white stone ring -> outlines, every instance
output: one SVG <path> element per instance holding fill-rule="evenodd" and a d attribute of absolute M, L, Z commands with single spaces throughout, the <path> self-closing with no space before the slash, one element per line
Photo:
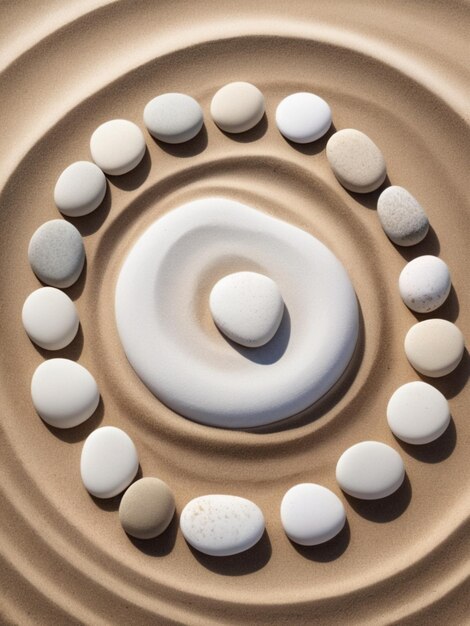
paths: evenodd
<path fill-rule="evenodd" d="M 122 267 L 116 287 L 115 308 L 118 331 L 128 359 L 139 376 L 157 397 L 179 414 L 208 425 L 230 428 L 243 428 L 263 425 L 292 416 L 312 405 L 330 389 L 343 373 L 353 355 L 358 335 L 358 306 L 354 290 L 344 267 L 327 247 L 311 235 L 287 223 L 235 201 L 222 198 L 209 198 L 190 202 L 155 221 L 135 243 Z M 229 341 L 219 332 L 208 332 L 201 323 L 196 304 L 201 286 L 208 281 L 216 268 L 228 263 L 243 270 L 255 268 L 277 283 L 285 304 L 284 318 L 274 337 L 262 347 L 247 348 Z"/>

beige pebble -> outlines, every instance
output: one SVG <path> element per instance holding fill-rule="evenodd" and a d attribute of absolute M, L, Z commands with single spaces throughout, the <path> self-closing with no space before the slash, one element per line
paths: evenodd
<path fill-rule="evenodd" d="M 127 490 L 122 498 L 119 509 L 119 516 L 121 524 L 126 533 L 140 539 L 149 539 L 157 536 L 164 532 L 172 520 L 175 510 L 175 500 L 173 494 L 167 484 L 158 478 L 150 477 L 145 477 L 132 484 Z"/>
<path fill-rule="evenodd" d="M 410 328 L 405 338 L 404 346 L 406 355 L 412 366 L 423 375 L 431 377 L 439 377 L 447 375 L 455 369 L 461 361 L 464 350 L 464 337 L 459 328 L 449 321 L 441 319 L 430 319 L 415 324 Z"/>
<path fill-rule="evenodd" d="M 360 131 L 353 129 L 344 129 L 335 133 L 329 140 L 326 147 L 326 155 L 333 172 L 341 184 L 350 191 L 360 193 L 367 193 L 375 190 L 383 183 L 386 177 L 386 166 L 384 158 L 380 150 L 370 138 Z"/>
<path fill-rule="evenodd" d="M 227 84 L 217 91 L 212 100 L 210 109 L 212 118 L 219 128 L 228 133 L 239 133 L 244 132 L 254 127 L 260 121 L 263 116 L 265 108 L 264 97 L 260 90 L 255 86 L 250 83 L 240 81 Z"/>

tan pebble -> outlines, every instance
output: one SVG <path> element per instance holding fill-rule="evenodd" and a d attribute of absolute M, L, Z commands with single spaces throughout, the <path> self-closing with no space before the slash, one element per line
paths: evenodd
<path fill-rule="evenodd" d="M 173 494 L 167 484 L 158 478 L 146 477 L 134 482 L 125 493 L 121 501 L 119 509 L 119 516 L 123 529 L 131 536 L 141 539 L 149 539 L 157 536 L 164 532 L 172 520 L 175 510 L 175 500 Z"/>
<path fill-rule="evenodd" d="M 210 109 L 212 117 L 217 126 L 227 133 L 239 133 L 244 132 L 254 127 L 260 121 L 263 116 L 265 108 L 264 97 L 260 90 L 255 86 L 250 83 L 244 82 L 234 82 L 224 86 L 217 91 L 212 100 Z"/>
<path fill-rule="evenodd" d="M 412 366 L 423 375 L 431 377 L 439 377 L 447 375 L 455 369 L 462 359 L 464 348 L 464 337 L 459 328 L 449 321 L 441 319 L 430 319 L 415 324 L 410 328 L 405 338 L 404 346 L 406 355 Z"/>
<path fill-rule="evenodd" d="M 344 129 L 335 133 L 329 140 L 326 147 L 326 155 L 333 172 L 341 184 L 350 191 L 360 193 L 367 193 L 375 190 L 383 183 L 386 177 L 386 166 L 384 158 L 380 150 L 370 138 L 360 131 L 353 129 Z"/>

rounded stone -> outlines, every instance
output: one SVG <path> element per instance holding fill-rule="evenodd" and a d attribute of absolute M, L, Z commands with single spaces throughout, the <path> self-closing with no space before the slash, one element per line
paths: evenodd
<path fill-rule="evenodd" d="M 336 478 L 342 490 L 353 497 L 369 500 L 384 498 L 395 492 L 402 485 L 405 475 L 405 470 L 403 462 L 398 452 L 386 444 L 375 441 L 363 441 L 352 446 L 343 453 L 337 463 L 336 470 Z"/>
<path fill-rule="evenodd" d="M 146 148 L 145 140 L 142 132 L 136 124 L 130 121 L 122 119 L 115 119 L 101 124 L 93 133 L 90 140 L 90 149 L 93 160 L 104 172 L 110 175 L 122 175 L 134 169 L 141 161 L 144 156 Z"/>
<path fill-rule="evenodd" d="M 396 437 L 407 443 L 418 445 L 430 443 L 440 437 L 446 430 L 450 422 L 450 413 L 448 401 L 440 391 L 427 383 L 420 381 L 414 381 L 403 385 L 394 392 L 389 401 L 387 408 L 387 420 L 390 428 Z"/>
<path fill-rule="evenodd" d="M 448 297 L 451 287 L 451 279 L 449 269 L 445 262 L 435 256 L 429 255 L 425 255 L 416 258 L 409 262 L 403 269 L 399 277 L 399 291 L 404 303 L 412 310 L 419 313 L 427 313 L 433 311 L 442 305 Z"/>
<path fill-rule="evenodd" d="M 94 430 L 86 439 L 82 449 L 80 467 L 82 481 L 89 493 L 98 498 L 110 498 L 116 496 L 128 487 L 136 475 L 139 467 L 139 462 L 136 448 L 131 438 L 121 429 L 111 426 L 105 426 Z"/>
<path fill-rule="evenodd" d="M 412 246 L 422 241 L 427 235 L 429 228 L 429 220 L 423 208 L 413 196 L 405 189 L 399 186 L 389 186 L 379 195 L 377 206 L 377 213 L 381 224 L 384 231 L 391 241 L 397 245 L 402 246 Z"/>
<path fill-rule="evenodd" d="M 126 533 L 138 539 L 148 539 L 156 537 L 164 532 L 169 525 L 174 515 L 175 509 L 175 501 L 174 496 L 167 484 L 158 478 L 150 477 L 144 477 L 134 483 L 127 489 L 122 498 L 119 509 L 119 516 L 121 524 Z"/>
<path fill-rule="evenodd" d="M 70 223 L 61 219 L 55 219 L 42 224 L 34 233 L 29 243 L 28 254 L 29 261 L 33 271 L 42 282 L 53 287 L 66 288 L 75 283 L 81 274 L 85 260 L 85 252 L 82 238 L 78 230 Z"/>
<path fill-rule="evenodd" d="M 103 172 L 96 164 L 86 161 L 78 161 L 68 166 L 59 177 L 56 183 L 54 191 L 54 201 L 57 207 L 62 214 L 72 217 L 77 217 L 87 215 L 96 209 L 102 202 L 106 194 L 107 185 L 105 176 Z"/>
<path fill-rule="evenodd" d="M 256 544 L 261 538 L 264 532 L 265 524 L 263 514 L 257 505 L 245 498 L 229 495 L 204 495 L 196 498 L 187 503 L 181 514 L 180 521 L 180 527 L 184 537 L 189 544 L 201 552 L 213 556 L 230 556 L 247 550 Z"/>
<path fill-rule="evenodd" d="M 230 133 L 241 133 L 251 129 L 258 124 L 264 115 L 265 107 L 264 97 L 260 90 L 251 83 L 238 81 L 230 83 L 220 88 L 212 98 L 210 109 L 211 115 L 214 121 L 221 130 Z"/>
<path fill-rule="evenodd" d="M 304 92 L 298 92 L 285 97 L 279 104 L 276 110 L 276 123 L 279 130 L 284 137 L 296 143 L 303 144 L 312 142 L 322 137 L 329 130 L 332 121 L 331 110 L 327 102 L 320 97 L 312 93 Z"/>
<path fill-rule="evenodd" d="M 253 348 L 264 345 L 272 339 L 278 329 L 281 322 L 284 310 L 284 303 L 278 287 L 274 281 L 268 277 L 258 273 L 245 271 L 231 274 L 224 277 L 215 284 L 210 295 L 210 310 L 215 323 L 222 333 L 235 342 L 244 346 Z"/>
<path fill-rule="evenodd" d="M 294 486 L 287 491 L 282 500 L 280 512 L 282 525 L 288 537 L 296 543 L 307 546 L 316 545 L 329 541 L 343 529 L 346 519 L 345 509 L 340 499 L 330 490 L 322 486 L 311 483 L 302 483 Z"/>
<path fill-rule="evenodd" d="M 40 364 L 35 371 L 31 383 L 31 392 L 33 404 L 40 417 L 47 423 L 53 427 L 65 429 L 74 427 L 82 423 L 93 415 L 99 403 L 100 395 L 95 379 L 85 367 L 71 360 L 60 358 L 54 358 Z"/>
<path fill-rule="evenodd" d="M 348 190 L 357 193 L 367 193 L 373 191 L 382 185 L 386 177 L 386 166 L 384 158 L 380 150 L 368 136 L 360 131 L 353 129 L 343 129 L 331 136 L 326 147 L 326 154 L 330 165 L 338 181 Z"/>
<path fill-rule="evenodd" d="M 22 319 L 23 325 L 30 339 L 38 346 L 48 350 L 59 350 L 67 346 L 75 338 L 79 325 L 79 317 L 75 306 L 71 299 L 64 292 L 52 287 L 43 287 L 32 292 L 25 300 L 22 311 Z"/>
<path fill-rule="evenodd" d="M 458 366 L 464 353 L 465 345 L 463 334 L 455 324 L 443 319 L 429 319 L 415 324 L 410 328 L 405 338 L 404 347 L 407 358 L 415 370 L 428 377 L 440 377 L 449 374 Z"/>
<path fill-rule="evenodd" d="M 172 144 L 179 144 L 193 139 L 201 130 L 203 123 L 203 112 L 197 101 L 189 95 L 178 93 L 167 93 L 157 96 L 146 104 L 144 111 L 144 122 L 151 135 L 161 141 Z"/>

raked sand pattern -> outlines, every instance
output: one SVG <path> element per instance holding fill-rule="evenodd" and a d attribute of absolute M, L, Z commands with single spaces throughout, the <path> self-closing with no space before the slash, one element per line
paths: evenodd
<path fill-rule="evenodd" d="M 438 316 L 453 322 L 469 337 L 468 266 L 470 136 L 468 114 L 469 75 L 464 52 L 470 12 L 464 3 L 403 3 L 387 6 L 344 2 L 291 2 L 287 18 L 283 2 L 241 2 L 233 15 L 228 2 L 191 4 L 87 1 L 76 5 L 52 2 L 1 7 L 2 92 L 1 187 L 1 442 L 2 618 L 20 624 L 84 623 L 287 624 L 461 623 L 465 621 L 468 521 L 468 354 L 452 375 L 429 381 L 448 398 L 453 419 L 442 438 L 421 448 L 397 442 L 387 425 L 386 405 L 396 387 L 420 378 L 408 363 L 402 345 L 409 326 L 427 316 L 407 310 L 398 293 L 398 278 L 407 261 L 424 254 L 438 255 L 449 265 L 453 287 Z M 217 430 L 180 418 L 158 401 L 131 370 L 120 343 L 114 320 L 114 291 L 122 261 L 137 239 L 159 217 L 187 202 L 208 196 L 227 196 L 297 226 L 324 242 L 346 267 L 358 297 L 362 321 L 358 350 L 343 380 L 324 401 L 284 425 L 253 432 Z M 91 133 L 104 121 L 119 118 L 133 120 L 144 132 L 148 151 L 135 171 L 109 179 L 104 205 L 91 215 L 69 219 L 84 237 L 87 264 L 78 282 L 66 290 L 76 305 L 82 327 L 73 343 L 53 356 L 76 359 L 96 377 L 102 399 L 93 418 L 70 431 L 49 430 L 33 411 L 28 381 L 48 353 L 32 345 L 19 322 L 24 299 L 39 286 L 26 260 L 30 235 L 43 223 L 59 217 L 52 194 L 58 176 L 70 162 L 90 159 L 88 144 Z M 336 129 L 355 127 L 370 136 L 386 157 L 388 182 L 409 189 L 426 211 L 432 228 L 423 242 L 412 248 L 395 248 L 384 234 L 375 211 L 379 191 L 360 196 L 341 188 L 326 161 L 325 146 L 330 133 L 314 144 L 291 146 L 275 128 L 275 107 L 287 94 L 303 90 L 319 94 L 330 104 Z M 382 441 L 399 450 L 408 474 L 400 490 L 384 502 L 346 500 L 347 525 L 331 544 L 309 548 L 293 547 L 282 529 L 278 511 L 284 493 L 297 482 L 316 482 L 337 492 L 335 463 L 346 448 L 365 439 Z M 143 476 L 159 476 L 175 491 L 177 515 L 160 540 L 130 542 L 118 522 L 119 498 L 93 502 L 82 486 L 79 471 L 81 449 L 86 436 L 99 425 L 123 428 L 137 445 Z M 267 532 L 249 553 L 218 559 L 191 551 L 177 529 L 178 515 L 187 501 L 206 493 L 232 493 L 255 501 L 267 519 Z M 143 127 L 143 106 L 160 92 L 187 92 L 202 105 L 206 125 L 190 144 L 170 146 L 153 141 Z M 251 81 L 263 92 L 267 116 L 245 136 L 227 136 L 210 120 L 210 99 L 218 88 L 233 80 Z M 199 296 L 208 301 L 210 281 Z M 226 274 L 238 269 L 227 262 Z"/>

